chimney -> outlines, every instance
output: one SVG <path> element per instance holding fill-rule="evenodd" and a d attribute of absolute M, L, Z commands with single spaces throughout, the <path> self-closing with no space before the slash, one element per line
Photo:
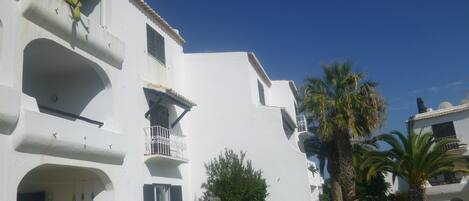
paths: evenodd
<path fill-rule="evenodd" d="M 423 113 L 427 112 L 427 108 L 424 103 L 423 99 L 420 97 L 418 97 L 417 100 L 418 113 Z"/>

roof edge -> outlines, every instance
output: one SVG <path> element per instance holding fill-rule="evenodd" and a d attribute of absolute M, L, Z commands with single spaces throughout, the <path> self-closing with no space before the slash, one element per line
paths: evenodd
<path fill-rule="evenodd" d="M 156 20 L 163 28 L 166 33 L 167 33 L 180 44 L 184 44 L 186 42 L 185 40 L 176 29 L 175 29 L 162 17 L 157 13 L 155 9 L 154 9 L 147 3 L 143 0 L 132 0 L 136 5 L 144 11 L 144 13 L 149 15 L 152 19 Z"/>
<path fill-rule="evenodd" d="M 255 52 L 247 52 L 248 58 L 250 63 L 251 63 L 255 70 L 268 86 L 269 87 L 271 87 L 272 84 L 271 79 L 270 79 L 262 65 L 254 53 Z"/>
<path fill-rule="evenodd" d="M 297 89 L 296 85 L 293 80 L 288 80 L 290 88 L 292 91 L 296 99 L 300 98 L 299 97 L 298 88 Z"/>
<path fill-rule="evenodd" d="M 412 119 L 411 120 L 415 121 L 433 118 L 451 114 L 461 112 L 468 110 L 469 110 L 469 104 L 461 104 L 463 105 L 454 106 L 450 108 L 444 109 L 440 109 L 432 111 L 414 115 Z"/>

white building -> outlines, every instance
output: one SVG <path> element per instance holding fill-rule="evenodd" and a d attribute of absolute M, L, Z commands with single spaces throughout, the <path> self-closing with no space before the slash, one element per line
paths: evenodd
<path fill-rule="evenodd" d="M 202 194 L 201 184 L 205 181 L 204 164 L 227 148 L 246 151 L 255 168 L 262 169 L 269 186 L 269 201 L 293 200 L 298 201 L 318 200 L 312 196 L 311 186 L 319 185 L 309 183 L 306 157 L 302 151 L 300 139 L 309 132 L 298 128 L 296 105 L 297 91 L 293 82 L 271 80 L 253 53 L 242 52 L 201 54 L 185 54 L 183 50 L 184 38 L 142 0 L 81 0 L 81 22 L 72 20 L 70 5 L 64 0 L 0 0 L 0 201 L 54 201 L 71 200 L 120 201 L 164 201 L 197 200 Z"/>
<path fill-rule="evenodd" d="M 414 115 L 411 119 L 413 126 L 415 132 L 420 133 L 432 132 L 436 138 L 454 138 L 459 139 L 458 143 L 449 144 L 447 148 L 458 153 L 469 156 L 467 145 L 469 137 L 469 100 L 463 100 L 460 105 L 453 106 L 450 102 L 444 102 L 439 105 L 437 110 L 427 109 L 422 103 L 419 107 L 421 113 Z M 469 200 L 469 183 L 468 185 L 469 176 L 462 174 L 444 174 L 431 179 L 427 184 L 427 194 L 430 201 L 452 201 Z M 400 190 L 404 190 L 408 185 L 404 184 L 400 186 Z"/>

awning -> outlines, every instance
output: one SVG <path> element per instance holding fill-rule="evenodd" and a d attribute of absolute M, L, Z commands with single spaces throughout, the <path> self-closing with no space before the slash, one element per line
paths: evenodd
<path fill-rule="evenodd" d="M 187 98 L 180 94 L 175 91 L 174 89 L 166 87 L 162 85 L 148 82 L 145 81 L 144 88 L 145 94 L 151 98 L 155 98 L 156 100 L 161 98 L 164 99 L 172 104 L 176 105 L 184 109 L 189 110 L 193 107 L 197 105 L 196 104 Z"/>
<path fill-rule="evenodd" d="M 163 101 L 167 102 L 167 103 L 175 105 L 184 109 L 184 112 L 172 123 L 171 127 L 174 127 L 182 118 L 187 112 L 191 110 L 192 107 L 196 106 L 196 104 L 187 98 L 176 92 L 174 89 L 166 87 L 162 85 L 149 82 L 145 81 L 144 86 L 144 92 L 148 99 L 159 103 Z M 154 104 L 156 105 L 151 106 L 145 114 L 145 118 L 148 118 L 151 110 L 155 108 L 159 104 Z"/>

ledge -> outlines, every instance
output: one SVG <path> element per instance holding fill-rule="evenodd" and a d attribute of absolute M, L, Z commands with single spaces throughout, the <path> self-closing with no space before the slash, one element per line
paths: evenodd
<path fill-rule="evenodd" d="M 17 128 L 12 136 L 15 149 L 20 152 L 49 155 L 67 158 L 83 160 L 103 163 L 116 164 L 122 164 L 126 153 L 125 146 L 125 140 L 123 135 L 102 128 L 98 128 L 81 123 L 68 120 L 31 110 L 23 109 L 21 113 Z"/>
<path fill-rule="evenodd" d="M 450 184 L 434 186 L 427 186 L 427 195 L 430 196 L 438 196 L 447 195 L 456 194 L 467 191 L 467 184 L 466 182 L 462 182 L 460 183 L 454 184 Z"/>
<path fill-rule="evenodd" d="M 125 46 L 120 40 L 111 34 L 102 26 L 82 15 L 82 19 L 80 22 L 76 22 L 71 16 L 71 12 L 68 4 L 63 0 L 20 0 L 19 5 L 22 13 L 25 18 L 67 41 L 73 46 L 76 46 L 88 52 L 94 56 L 106 62 L 115 67 L 120 69 L 124 60 Z"/>
<path fill-rule="evenodd" d="M 155 154 L 153 155 L 145 155 L 145 163 L 152 163 L 161 164 L 178 165 L 188 163 L 188 160 L 186 159 L 179 158 L 163 155 Z"/>

